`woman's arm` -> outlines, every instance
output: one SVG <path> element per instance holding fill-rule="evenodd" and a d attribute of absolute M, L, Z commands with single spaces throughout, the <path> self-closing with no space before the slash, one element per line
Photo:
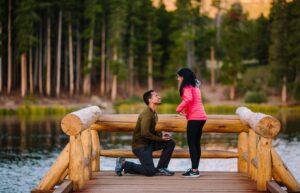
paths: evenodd
<path fill-rule="evenodd" d="M 192 93 L 191 88 L 188 88 L 186 86 L 183 90 L 182 102 L 179 104 L 176 110 L 179 113 L 183 111 L 192 100 Z"/>

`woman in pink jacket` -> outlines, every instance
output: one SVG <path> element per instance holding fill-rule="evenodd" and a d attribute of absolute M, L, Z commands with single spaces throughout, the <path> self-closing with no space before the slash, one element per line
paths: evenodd
<path fill-rule="evenodd" d="M 187 139 L 191 161 L 192 163 L 192 167 L 182 174 L 185 177 L 199 177 L 200 175 L 198 168 L 201 155 L 201 146 L 200 142 L 202 134 L 202 130 L 205 123 L 207 119 L 207 117 L 202 101 L 201 93 L 199 88 L 200 82 L 196 78 L 194 73 L 190 69 L 186 68 L 182 68 L 177 72 L 177 76 L 178 80 L 180 86 L 179 91 L 182 101 L 178 106 L 176 110 L 179 113 L 186 116 L 187 122 Z"/>

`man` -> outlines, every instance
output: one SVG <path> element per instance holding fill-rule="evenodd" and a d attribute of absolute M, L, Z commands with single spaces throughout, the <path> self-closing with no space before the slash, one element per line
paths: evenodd
<path fill-rule="evenodd" d="M 137 164 L 132 162 L 127 161 L 123 158 L 118 158 L 116 161 L 115 173 L 119 176 L 122 176 L 122 172 L 133 174 L 140 174 L 148 176 L 158 175 L 162 175 L 169 176 L 174 175 L 174 172 L 169 171 L 167 168 L 171 158 L 175 145 L 175 143 L 167 133 L 163 135 L 161 132 L 156 132 L 155 127 L 158 119 L 157 117 L 156 110 L 158 106 L 161 102 L 161 98 L 153 89 L 144 93 L 143 98 L 144 101 L 147 106 L 147 108 L 139 115 L 135 129 L 133 133 L 132 148 L 133 153 L 137 156 L 141 164 Z M 153 162 L 152 151 L 163 150 L 158 164 L 156 169 Z"/>

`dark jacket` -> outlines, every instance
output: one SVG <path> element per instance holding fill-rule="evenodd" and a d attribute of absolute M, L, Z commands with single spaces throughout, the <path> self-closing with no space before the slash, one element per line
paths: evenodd
<path fill-rule="evenodd" d="M 139 116 L 136 125 L 135 129 L 133 133 L 132 148 L 133 149 L 139 148 L 147 146 L 152 142 L 150 141 L 163 141 L 162 137 L 160 132 L 156 132 L 155 129 L 156 124 L 158 120 L 156 112 L 153 112 L 148 106 Z"/>

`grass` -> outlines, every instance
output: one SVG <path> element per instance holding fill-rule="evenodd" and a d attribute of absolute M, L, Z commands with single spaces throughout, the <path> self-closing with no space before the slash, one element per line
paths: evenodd
<path fill-rule="evenodd" d="M 288 107 L 283 107 L 274 105 L 258 104 L 249 104 L 251 103 L 242 105 L 247 107 L 253 111 L 254 112 L 259 112 L 273 115 L 278 113 L 282 111 L 287 112 L 300 113 L 300 106 Z M 236 105 L 217 105 L 205 104 L 205 109 L 208 114 L 235 114 L 236 109 L 240 106 Z M 144 108 L 145 106 L 146 105 L 140 102 L 138 103 L 120 103 L 117 105 L 115 105 L 116 112 L 119 113 L 140 113 Z M 167 114 L 175 114 L 176 112 L 175 110 L 177 106 L 177 104 L 164 103 L 160 105 L 158 109 L 158 113 Z"/>
<path fill-rule="evenodd" d="M 64 115 L 72 111 L 77 110 L 73 108 L 68 108 L 64 106 L 55 106 L 51 107 L 47 106 L 27 105 L 22 105 L 18 107 L 13 109 L 1 108 L 0 111 L 0 115 L 3 116 L 10 115 L 29 116 L 29 115 L 36 116 L 59 115 Z"/>

